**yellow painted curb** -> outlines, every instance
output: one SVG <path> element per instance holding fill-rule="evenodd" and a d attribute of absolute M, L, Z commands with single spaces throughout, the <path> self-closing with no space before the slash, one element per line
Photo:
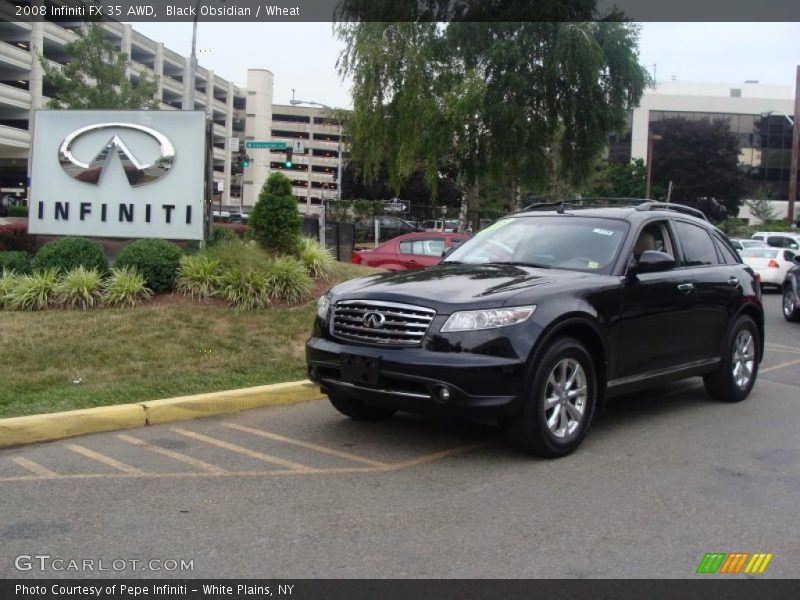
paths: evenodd
<path fill-rule="evenodd" d="M 132 428 L 239 411 L 261 407 L 314 400 L 322 397 L 318 387 L 307 380 L 297 381 L 233 390 L 128 404 L 37 415 L 0 419 L 0 447 L 6 447 L 61 439 L 91 433 Z"/>
<path fill-rule="evenodd" d="M 220 392 L 180 397 L 162 400 L 148 401 L 140 403 L 144 408 L 148 425 L 191 419 L 210 415 L 235 412 L 254 408 L 313 400 L 322 397 L 318 387 L 308 381 L 298 381 Z"/>
<path fill-rule="evenodd" d="M 0 447 L 19 445 L 65 438 L 92 433 L 145 426 L 146 422 L 144 408 L 137 404 L 127 404 L 46 414 L 0 419 Z"/>

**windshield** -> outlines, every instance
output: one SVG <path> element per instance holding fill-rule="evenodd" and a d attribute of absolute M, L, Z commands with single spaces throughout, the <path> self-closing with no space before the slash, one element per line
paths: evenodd
<path fill-rule="evenodd" d="M 442 263 L 487 264 L 511 264 L 594 272 L 607 274 L 611 272 L 616 257 L 629 225 L 621 220 L 572 216 L 549 216 L 545 217 L 513 217 L 501 220 L 482 230 L 451 253 Z"/>
<path fill-rule="evenodd" d="M 746 249 L 741 252 L 741 257 L 766 258 L 776 258 L 778 253 L 780 250 L 775 250 L 767 248 L 759 249 L 752 248 L 750 249 Z"/>

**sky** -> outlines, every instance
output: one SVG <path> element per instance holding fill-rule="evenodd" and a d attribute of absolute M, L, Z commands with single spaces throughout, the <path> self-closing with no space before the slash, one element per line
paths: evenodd
<path fill-rule="evenodd" d="M 800 23 L 643 23 L 640 39 L 640 62 L 660 81 L 671 80 L 728 83 L 742 83 L 747 80 L 758 80 L 761 84 L 782 85 L 790 87 L 789 98 L 794 92 L 796 68 L 800 63 Z M 241 86 L 246 84 L 247 68 L 269 69 L 274 75 L 274 104 L 288 104 L 294 90 L 297 99 L 314 101 L 336 107 L 350 108 L 350 81 L 341 81 L 335 66 L 342 44 L 335 37 L 331 23 L 201 23 L 198 27 L 198 59 L 201 65 L 213 69 L 216 74 Z M 190 53 L 192 27 L 190 23 L 135 23 L 135 29 L 187 57 Z"/>

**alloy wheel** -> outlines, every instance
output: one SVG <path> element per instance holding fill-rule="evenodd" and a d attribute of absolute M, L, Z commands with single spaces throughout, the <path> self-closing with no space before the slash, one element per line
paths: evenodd
<path fill-rule="evenodd" d="M 746 388 L 752 379 L 755 362 L 755 346 L 754 339 L 750 331 L 746 329 L 742 329 L 736 337 L 733 350 L 732 371 L 734 381 L 740 389 Z"/>
<path fill-rule="evenodd" d="M 574 435 L 584 420 L 586 411 L 588 394 L 586 373 L 580 362 L 573 358 L 563 358 L 555 364 L 547 380 L 544 391 L 544 410 L 547 426 L 553 436 L 559 439 L 566 439 Z"/>

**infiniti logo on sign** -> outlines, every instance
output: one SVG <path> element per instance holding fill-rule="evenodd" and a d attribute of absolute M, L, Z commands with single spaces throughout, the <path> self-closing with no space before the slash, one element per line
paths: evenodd
<path fill-rule="evenodd" d="M 175 148 L 167 137 L 154 129 L 145 126 L 128 123 L 114 122 L 86 126 L 74 131 L 63 140 L 58 151 L 59 161 L 65 172 L 78 181 L 97 185 L 114 152 L 120 160 L 130 185 L 135 187 L 153 182 L 165 176 L 173 166 L 175 159 Z M 151 163 L 142 163 L 136 158 L 120 136 L 116 132 L 89 163 L 80 162 L 72 153 L 74 143 L 84 136 L 94 132 L 111 129 L 136 131 L 151 137 L 159 146 L 159 157 Z"/>
<path fill-rule="evenodd" d="M 376 312 L 371 312 L 364 315 L 362 319 L 363 324 L 367 327 L 371 328 L 376 329 L 382 328 L 386 320 L 384 315 Z"/>

